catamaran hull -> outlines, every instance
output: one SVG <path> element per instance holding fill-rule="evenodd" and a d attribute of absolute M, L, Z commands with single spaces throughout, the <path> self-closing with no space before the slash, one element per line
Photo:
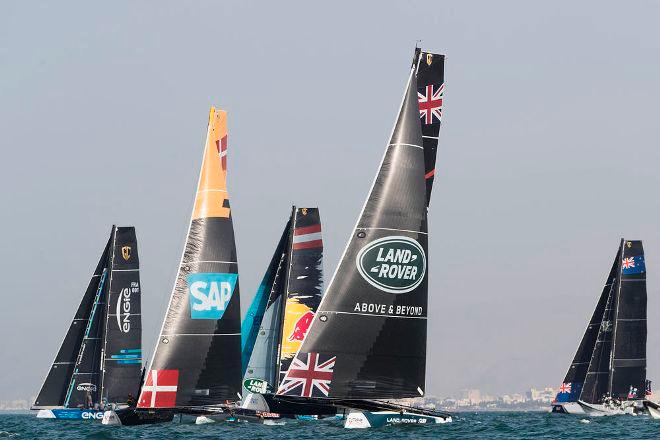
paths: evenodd
<path fill-rule="evenodd" d="M 106 425 L 123 426 L 130 426 L 171 422 L 175 414 L 171 411 L 137 411 L 132 408 L 125 408 L 112 411 L 105 411 L 102 415 L 102 424 Z"/>
<path fill-rule="evenodd" d="M 101 420 L 103 417 L 103 411 L 90 410 L 74 408 L 63 408 L 61 409 L 45 409 L 39 410 L 36 416 L 37 418 L 69 420 Z"/>
<path fill-rule="evenodd" d="M 643 403 L 644 407 L 648 412 L 652 419 L 660 419 L 660 404 L 650 401 L 644 401 Z"/>
<path fill-rule="evenodd" d="M 381 411 L 374 412 L 366 411 L 351 411 L 346 417 L 344 427 L 350 429 L 354 429 L 377 428 L 390 425 L 418 425 L 441 424 L 452 422 L 450 415 L 445 417 L 416 414 L 411 412 Z"/>
<path fill-rule="evenodd" d="M 582 408 L 585 414 L 589 416 L 596 417 L 602 416 L 625 415 L 632 415 L 636 414 L 636 409 L 635 405 L 630 405 L 623 408 L 612 408 L 608 406 L 601 404 L 591 404 L 579 401 L 579 404 Z"/>
<path fill-rule="evenodd" d="M 565 402 L 567 403 L 555 404 L 552 407 L 552 413 L 569 414 L 585 414 L 585 412 L 581 405 L 577 402 Z"/>

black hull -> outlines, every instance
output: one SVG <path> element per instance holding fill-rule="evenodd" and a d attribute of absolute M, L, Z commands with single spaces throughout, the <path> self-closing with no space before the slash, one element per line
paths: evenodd
<path fill-rule="evenodd" d="M 122 426 L 132 426 L 172 422 L 174 416 L 174 412 L 170 410 L 158 411 L 137 411 L 133 408 L 118 409 L 115 412 L 121 422 Z"/>
<path fill-rule="evenodd" d="M 312 401 L 301 402 L 285 400 L 282 400 L 272 395 L 263 395 L 269 407 L 271 412 L 279 414 L 281 417 L 290 418 L 295 418 L 296 415 L 315 415 L 320 417 L 325 416 L 333 416 L 337 414 L 339 409 L 335 406 Z"/>

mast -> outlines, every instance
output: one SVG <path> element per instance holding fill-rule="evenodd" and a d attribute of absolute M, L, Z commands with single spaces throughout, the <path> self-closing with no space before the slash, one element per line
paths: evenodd
<path fill-rule="evenodd" d="M 399 114 L 373 185 L 335 273 L 324 296 L 306 337 L 278 390 L 278 395 L 309 398 L 354 399 L 378 399 L 416 397 L 424 394 L 425 383 L 427 316 L 427 190 L 425 178 L 426 167 L 420 120 L 416 72 L 418 61 L 412 66 Z"/>
<path fill-rule="evenodd" d="M 164 321 L 138 402 L 138 408 L 178 408 L 220 404 L 229 399 L 236 399 L 241 384 L 241 343 L 240 300 L 236 251 L 231 211 L 226 183 L 227 126 L 225 112 L 211 107 L 204 155 L 196 192 L 196 196 L 186 241 Z"/>
<path fill-rule="evenodd" d="M 593 351 L 591 355 L 590 360 L 583 387 L 580 395 L 579 400 L 589 403 L 596 404 L 602 402 L 604 396 L 609 393 L 609 380 L 611 369 L 612 333 L 613 329 L 614 311 L 616 307 L 618 287 L 620 283 L 620 268 L 623 242 L 621 242 L 616 256 L 614 265 L 615 275 L 610 286 L 606 304 L 602 317 Z"/>
<path fill-rule="evenodd" d="M 287 253 L 285 263 L 285 276 L 283 284 L 282 304 L 279 315 L 279 323 L 277 334 L 277 354 L 274 369 L 276 373 L 274 378 L 273 389 L 277 391 L 281 378 L 282 369 L 281 366 L 281 362 L 283 338 L 285 318 L 287 309 L 292 261 L 293 232 L 296 227 L 296 206 L 292 206 L 290 218 L 291 218 L 290 225 L 288 232 L 288 240 Z"/>
<path fill-rule="evenodd" d="M 622 240 L 622 256 L 620 264 L 621 269 L 614 315 L 613 343 L 610 358 L 610 377 L 608 390 L 611 397 L 619 400 L 644 398 L 646 379 L 647 304 L 646 279 L 646 272 L 644 254 L 642 242 L 637 240 Z"/>
<path fill-rule="evenodd" d="M 104 344 L 102 360 L 101 398 L 111 403 L 125 403 L 129 394 L 134 394 L 139 388 L 141 381 L 142 353 L 141 340 L 141 297 L 138 249 L 134 227 L 117 227 L 115 231 L 115 236 L 110 263 L 110 276 L 108 290 L 104 336 Z"/>
<path fill-rule="evenodd" d="M 110 245 L 110 238 L 107 243 L 98 262 L 90 281 L 57 354 L 39 393 L 31 409 L 45 409 L 63 406 L 81 346 L 99 285 L 102 274 L 106 264 L 107 256 Z"/>
<path fill-rule="evenodd" d="M 598 335 L 609 296 L 617 276 L 618 261 L 621 256 L 617 253 L 606 281 L 594 311 L 573 359 L 566 374 L 559 391 L 555 399 L 555 403 L 577 402 L 583 387 Z"/>

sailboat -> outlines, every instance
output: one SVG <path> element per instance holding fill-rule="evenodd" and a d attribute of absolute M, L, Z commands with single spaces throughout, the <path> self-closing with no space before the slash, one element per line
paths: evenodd
<path fill-rule="evenodd" d="M 139 262 L 135 228 L 113 226 L 110 236 L 73 319 L 32 408 L 38 411 L 37 418 L 94 420 L 102 417 L 104 407 L 110 405 L 125 405 L 139 392 L 142 364 Z"/>
<path fill-rule="evenodd" d="M 227 163 L 227 137 L 226 112 L 211 107 L 203 159 L 187 236 L 165 317 L 137 404 L 137 408 L 107 412 L 102 422 L 106 424 L 145 424 L 171 420 L 174 413 L 197 415 L 211 413 L 222 413 L 227 404 L 237 400 L 241 389 L 241 335 L 240 300 L 236 249 L 231 209 L 226 185 Z"/>
<path fill-rule="evenodd" d="M 314 415 L 319 416 L 336 414 L 336 407 L 324 405 L 290 405 L 274 399 L 273 396 L 300 346 L 314 317 L 323 293 L 322 264 L 323 247 L 320 217 L 318 208 L 298 208 L 294 206 L 270 263 L 244 321 L 243 328 L 243 397 L 242 408 L 289 417 L 300 415 Z"/>
<path fill-rule="evenodd" d="M 417 49 L 398 116 L 375 180 L 337 268 L 304 340 L 277 391 L 277 399 L 289 402 L 314 401 L 352 409 L 345 421 L 346 428 L 378 427 L 387 424 L 431 424 L 451 421 L 450 414 L 406 406 L 397 400 L 424 396 L 425 388 L 428 288 L 428 231 L 427 214 L 433 179 L 442 105 L 444 57 Z"/>
<path fill-rule="evenodd" d="M 641 411 L 647 388 L 646 373 L 647 306 L 646 271 L 642 241 L 622 239 L 613 264 L 591 319 L 576 353 L 552 406 L 552 412 L 594 415 L 630 414 Z"/>

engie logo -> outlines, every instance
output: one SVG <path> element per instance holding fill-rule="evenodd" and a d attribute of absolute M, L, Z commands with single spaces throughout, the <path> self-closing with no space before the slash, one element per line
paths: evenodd
<path fill-rule="evenodd" d="M 78 391 L 95 392 L 97 391 L 97 387 L 95 384 L 91 383 L 79 383 L 76 388 Z"/>
<path fill-rule="evenodd" d="M 371 242 L 359 251 L 356 258 L 356 264 L 359 272 L 366 281 L 380 290 L 390 293 L 398 294 L 410 292 L 420 284 L 425 276 L 426 264 L 425 252 L 417 241 L 405 236 L 388 236 Z"/>
<path fill-rule="evenodd" d="M 234 273 L 197 273 L 193 274 L 189 274 L 186 279 L 188 283 L 191 314 L 191 319 L 212 319 L 216 320 L 221 319 L 231 298 L 234 291 L 237 280 L 238 274 Z"/>
<path fill-rule="evenodd" d="M 116 315 L 117 325 L 121 333 L 126 333 L 130 332 L 131 326 L 131 294 L 139 294 L 139 283 L 135 282 L 131 282 L 131 286 L 121 290 L 117 299 L 116 308 Z"/>

